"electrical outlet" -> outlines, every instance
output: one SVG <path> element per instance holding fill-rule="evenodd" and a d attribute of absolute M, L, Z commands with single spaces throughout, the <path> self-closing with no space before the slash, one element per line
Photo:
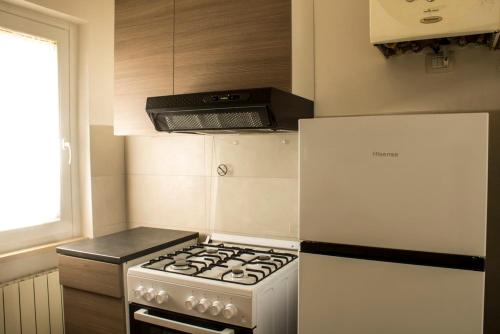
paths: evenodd
<path fill-rule="evenodd" d="M 454 59 L 454 53 L 451 51 L 447 51 L 446 53 L 442 52 L 438 53 L 431 53 L 426 55 L 426 73 L 444 73 L 449 72 L 453 69 Z"/>

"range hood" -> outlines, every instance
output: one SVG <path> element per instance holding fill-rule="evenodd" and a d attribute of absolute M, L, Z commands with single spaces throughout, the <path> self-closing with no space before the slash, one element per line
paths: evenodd
<path fill-rule="evenodd" d="M 244 90 L 224 91 L 153 97 L 147 99 L 146 110 L 157 131 L 184 133 L 212 134 L 223 133 L 264 133 L 298 131 L 298 119 L 313 118 L 313 111 L 314 105 L 312 101 L 274 88 L 257 88 Z"/>

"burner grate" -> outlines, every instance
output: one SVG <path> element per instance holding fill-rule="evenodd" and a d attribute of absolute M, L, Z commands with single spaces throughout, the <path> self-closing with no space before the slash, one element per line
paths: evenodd
<path fill-rule="evenodd" d="M 175 274 L 191 276 L 245 285 L 254 285 L 273 273 L 280 269 L 297 258 L 297 255 L 283 252 L 277 252 L 273 249 L 265 250 L 258 250 L 226 245 L 222 244 L 200 244 L 191 246 L 167 255 L 160 256 L 142 265 L 143 268 L 162 271 Z M 187 267 L 183 269 L 175 269 L 174 264 L 181 261 Z"/>

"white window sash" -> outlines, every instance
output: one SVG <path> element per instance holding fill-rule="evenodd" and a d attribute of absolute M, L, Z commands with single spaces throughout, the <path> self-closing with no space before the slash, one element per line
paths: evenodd
<path fill-rule="evenodd" d="M 75 132 L 75 113 L 74 102 L 70 98 L 75 80 L 70 75 L 74 50 L 70 48 L 70 37 L 73 44 L 75 35 L 68 23 L 53 24 L 59 20 L 30 11 L 8 5 L 0 5 L 0 26 L 15 31 L 43 38 L 57 42 L 58 52 L 59 73 L 60 125 L 61 139 L 72 144 L 76 133 L 72 133 L 72 128 Z M 0 253 L 2 253 L 65 239 L 80 235 L 81 230 L 78 216 L 73 213 L 77 211 L 77 203 L 73 200 L 77 187 L 76 182 L 71 182 L 78 179 L 75 162 L 76 150 L 76 145 L 71 145 L 73 160 L 72 166 L 68 164 L 70 150 L 64 150 L 61 143 L 61 214 L 60 221 L 18 229 L 0 232 Z M 19 122 L 27 121 L 20 117 Z M 29 211 L 29 202 L 25 208 Z M 25 155 L 31 152 L 24 152 Z M 37 168 L 35 163 L 33 168 Z"/>

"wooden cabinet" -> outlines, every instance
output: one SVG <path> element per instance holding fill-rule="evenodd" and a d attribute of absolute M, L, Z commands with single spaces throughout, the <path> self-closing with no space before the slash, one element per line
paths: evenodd
<path fill-rule="evenodd" d="M 124 303 L 123 299 L 119 299 L 70 288 L 64 287 L 63 291 L 64 301 L 65 333 L 76 334 L 126 334 L 126 324 Z"/>
<path fill-rule="evenodd" d="M 126 317 L 125 313 L 126 303 L 123 288 L 122 266 L 118 265 L 63 255 L 59 255 L 59 269 L 60 283 L 64 286 L 63 296 L 65 327 L 65 332 L 73 334 L 126 334 Z"/>
<path fill-rule="evenodd" d="M 145 111 L 146 99 L 149 96 L 169 95 L 173 94 L 173 43 L 174 21 L 174 0 L 115 0 L 115 81 L 114 120 L 115 134 L 122 135 L 152 132 L 154 128 Z"/>
<path fill-rule="evenodd" d="M 285 0 L 215 0 L 176 0 L 175 9 L 174 94 L 245 88 L 265 87 L 269 86 L 283 89 L 287 91 L 291 91 L 291 0 Z"/>
<path fill-rule="evenodd" d="M 61 285 L 77 289 L 118 298 L 123 297 L 123 286 L 122 267 L 119 265 L 107 263 L 69 256 L 59 255 L 60 279 Z"/>
<path fill-rule="evenodd" d="M 154 129 L 145 111 L 146 97 L 152 96 L 271 86 L 291 91 L 291 0 L 115 0 L 115 134 L 123 135 L 152 133 Z"/>

